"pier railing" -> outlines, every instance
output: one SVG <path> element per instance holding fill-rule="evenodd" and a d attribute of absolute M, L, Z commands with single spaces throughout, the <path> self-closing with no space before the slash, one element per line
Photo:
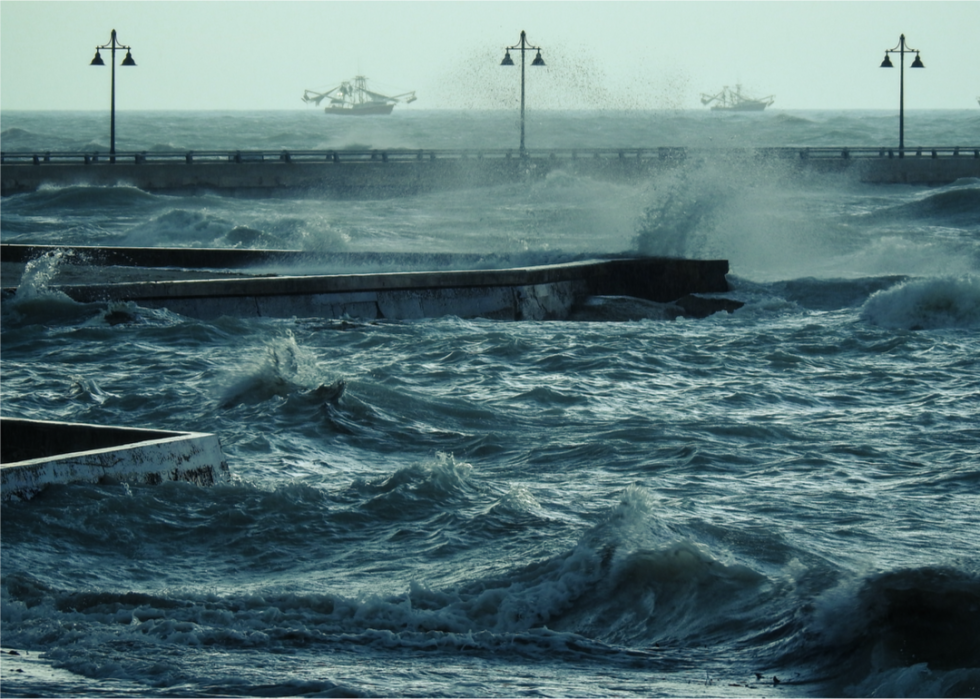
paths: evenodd
<path fill-rule="evenodd" d="M 69 164 L 102 165 L 115 163 L 144 164 L 183 163 L 190 165 L 201 163 L 310 163 L 405 162 L 447 160 L 501 160 L 513 158 L 563 160 L 589 159 L 680 160 L 692 158 L 707 159 L 738 156 L 760 158 L 812 160 L 904 158 L 980 158 L 980 146 L 923 146 L 899 149 L 894 147 L 770 147 L 715 149 L 676 147 L 632 148 L 564 148 L 528 150 L 522 156 L 517 149 L 438 149 L 232 150 L 135 151 L 110 153 L 97 151 L 0 152 L 0 163 L 46 165 Z"/>

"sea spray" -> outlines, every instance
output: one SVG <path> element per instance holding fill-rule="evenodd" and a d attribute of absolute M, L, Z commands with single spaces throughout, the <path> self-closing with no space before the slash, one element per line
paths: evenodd
<path fill-rule="evenodd" d="M 300 390 L 317 388 L 315 359 L 309 351 L 301 347 L 289 329 L 282 334 L 268 339 L 263 346 L 253 350 L 237 367 L 227 369 L 219 383 L 219 404 L 226 409 L 242 404 L 255 404 L 264 402 L 274 397 L 285 397 Z"/>
<path fill-rule="evenodd" d="M 86 305 L 77 302 L 55 287 L 54 281 L 64 267 L 68 266 L 80 256 L 72 250 L 56 250 L 44 254 L 31 260 L 26 264 L 15 293 L 10 301 L 4 304 L 4 321 L 19 325 L 60 321 L 79 318 L 87 314 Z"/>

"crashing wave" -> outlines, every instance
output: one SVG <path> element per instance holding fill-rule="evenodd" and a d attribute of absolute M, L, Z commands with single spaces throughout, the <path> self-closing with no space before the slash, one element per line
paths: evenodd
<path fill-rule="evenodd" d="M 878 326 L 900 329 L 916 330 L 946 328 L 980 328 L 980 278 L 973 276 L 965 276 L 958 278 L 934 278 L 913 280 L 873 294 L 864 305 L 861 314 L 863 320 Z"/>

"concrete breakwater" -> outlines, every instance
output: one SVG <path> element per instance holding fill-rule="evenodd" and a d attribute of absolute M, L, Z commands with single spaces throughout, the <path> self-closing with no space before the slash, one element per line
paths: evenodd
<path fill-rule="evenodd" d="M 85 482 L 96 483 L 108 481 L 149 484 L 156 484 L 166 481 L 186 481 L 208 487 L 227 478 L 229 470 L 216 435 L 192 432 L 178 432 L 3 417 L 0 421 L 0 496 L 4 500 L 29 499 L 49 485 Z"/>
<path fill-rule="evenodd" d="M 967 177 L 980 177 L 980 146 L 906 148 L 767 148 L 727 149 L 653 148 L 533 150 L 521 155 L 511 150 L 453 150 L 231 151 L 103 153 L 3 153 L 0 168 L 0 192 L 3 196 L 35 191 L 45 185 L 134 186 L 147 191 L 220 191 L 250 195 L 302 191 L 347 196 L 398 196 L 442 189 L 491 186 L 526 178 L 542 178 L 558 170 L 598 178 L 621 179 L 645 178 L 682 166 L 705 167 L 720 163 L 743 163 L 756 168 L 773 168 L 777 174 L 813 172 L 847 174 L 869 183 L 943 184 Z"/>
<path fill-rule="evenodd" d="M 699 296 L 728 292 L 728 261 L 645 257 L 616 257 L 601 259 L 580 259 L 516 268 L 493 268 L 494 260 L 475 255 L 419 255 L 407 253 L 391 256 L 350 253 L 331 255 L 284 251 L 129 248 L 60 248 L 53 246 L 4 245 L 0 247 L 4 284 L 21 283 L 28 261 L 46 256 L 59 258 L 58 272 L 49 282 L 51 289 L 79 302 L 132 302 L 146 308 L 164 308 L 187 316 L 208 319 L 225 315 L 244 317 L 302 317 L 407 320 L 451 315 L 506 320 L 545 320 L 590 319 L 589 300 L 598 297 L 629 297 L 663 305 L 662 317 L 702 317 L 718 311 L 730 311 L 742 305 L 732 300 Z M 16 299 L 17 287 L 4 287 L 3 300 Z M 384 266 L 417 271 L 373 271 Z"/>
<path fill-rule="evenodd" d="M 740 302 L 704 295 L 728 291 L 728 261 L 624 257 L 576 260 L 517 268 L 495 268 L 493 255 L 329 254 L 266 250 L 66 247 L 0 244 L 3 282 L 2 302 L 16 303 L 19 290 L 26 282 L 31 294 L 63 294 L 80 303 L 110 304 L 104 318 L 111 324 L 138 322 L 139 308 L 162 308 L 193 317 L 310 317 L 330 319 L 407 320 L 449 315 L 507 320 L 631 320 L 630 310 L 620 310 L 615 318 L 589 304 L 596 299 L 625 296 L 654 304 L 661 318 L 700 317 L 740 307 Z M 50 484 L 117 481 L 150 484 L 177 479 L 210 486 L 226 476 L 228 468 L 215 435 L 37 421 L 3 417 L 0 496 L 4 499 L 29 499 Z M 45 282 L 42 290 L 31 285 L 32 265 L 38 265 Z M 363 270 L 359 273 L 322 274 L 327 269 Z M 648 306 L 637 317 L 652 317 Z M 391 267 L 417 271 L 376 271 Z"/>

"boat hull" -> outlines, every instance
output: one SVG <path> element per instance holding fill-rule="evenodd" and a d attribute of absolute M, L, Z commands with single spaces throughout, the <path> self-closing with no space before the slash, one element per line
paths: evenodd
<path fill-rule="evenodd" d="M 356 116 L 383 115 L 391 114 L 395 104 L 380 104 L 378 105 L 371 105 L 348 107 L 326 107 L 324 110 L 325 114 L 335 115 Z"/>
<path fill-rule="evenodd" d="M 762 111 L 770 104 L 766 102 L 743 102 L 735 106 L 715 106 L 711 107 L 711 111 L 747 111 L 751 112 Z"/>

